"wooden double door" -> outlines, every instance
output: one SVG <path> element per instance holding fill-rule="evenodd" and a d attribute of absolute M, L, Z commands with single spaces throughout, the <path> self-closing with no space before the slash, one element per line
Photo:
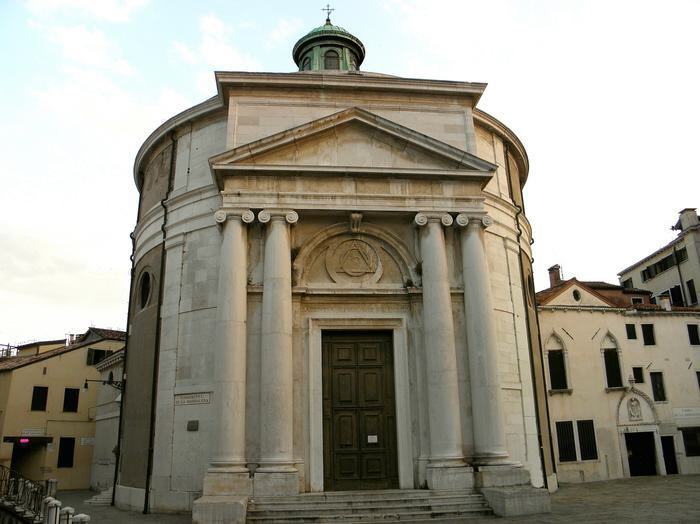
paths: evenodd
<path fill-rule="evenodd" d="M 380 331 L 358 332 L 331 332 L 324 332 L 322 337 L 323 383 L 324 490 L 358 490 L 398 488 L 396 433 L 396 427 L 392 333 Z"/>

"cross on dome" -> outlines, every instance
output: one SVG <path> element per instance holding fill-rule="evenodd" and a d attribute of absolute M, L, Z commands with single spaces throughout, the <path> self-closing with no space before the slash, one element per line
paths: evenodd
<path fill-rule="evenodd" d="M 334 8 L 330 8 L 330 5 L 328 4 L 327 3 L 326 7 L 321 9 L 323 11 L 327 11 L 326 24 L 330 25 L 331 24 L 330 17 L 331 11 L 332 13 L 335 9 Z"/>

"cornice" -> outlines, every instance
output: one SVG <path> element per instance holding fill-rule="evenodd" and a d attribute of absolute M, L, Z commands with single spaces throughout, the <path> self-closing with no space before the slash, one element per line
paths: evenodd
<path fill-rule="evenodd" d="M 452 81 L 405 78 L 386 75 L 375 75 L 358 72 L 348 72 L 327 74 L 303 72 L 298 73 L 234 72 L 215 71 L 218 95 L 222 104 L 227 104 L 225 93 L 227 89 L 242 87 L 253 88 L 271 87 L 287 89 L 293 88 L 304 89 L 367 90 L 438 95 L 461 96 L 471 99 L 471 106 L 475 106 L 488 84 Z"/>

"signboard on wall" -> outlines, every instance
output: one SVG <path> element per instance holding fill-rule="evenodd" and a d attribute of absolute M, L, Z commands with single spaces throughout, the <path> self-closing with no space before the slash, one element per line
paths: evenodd
<path fill-rule="evenodd" d="M 202 392 L 200 393 L 178 394 L 174 397 L 175 406 L 190 405 L 209 404 L 211 400 L 211 392 Z"/>

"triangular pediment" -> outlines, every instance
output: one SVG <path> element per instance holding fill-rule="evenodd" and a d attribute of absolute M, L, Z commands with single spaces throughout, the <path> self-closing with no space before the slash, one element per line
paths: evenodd
<path fill-rule="evenodd" d="M 467 152 L 359 108 L 351 108 L 241 146 L 211 158 L 210 165 L 220 186 L 225 175 L 243 171 L 279 173 L 285 172 L 330 173 L 336 172 L 386 176 L 431 177 L 474 179 L 485 185 L 495 172 L 496 166 Z"/>

